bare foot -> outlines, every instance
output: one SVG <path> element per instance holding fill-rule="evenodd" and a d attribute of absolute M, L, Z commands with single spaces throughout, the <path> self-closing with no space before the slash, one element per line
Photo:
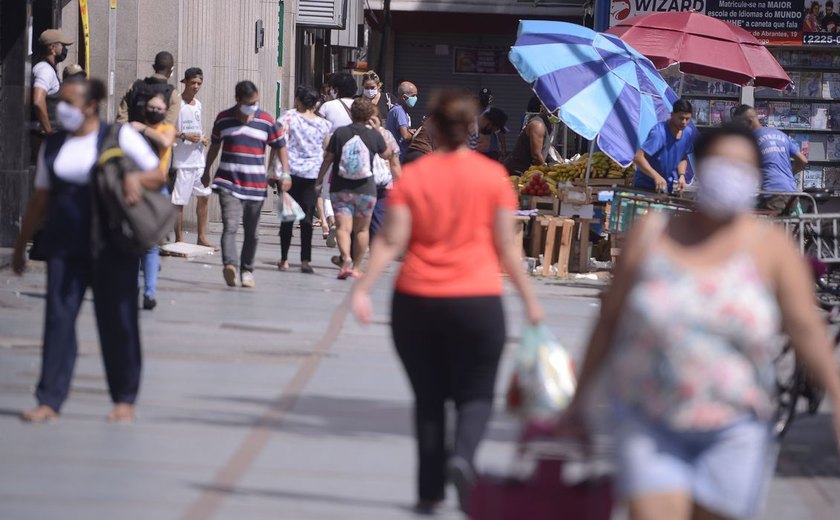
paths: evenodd
<path fill-rule="evenodd" d="M 279 270 L 282 271 L 288 271 L 290 266 L 288 261 L 284 261 L 280 260 L 277 264 Z"/>
<path fill-rule="evenodd" d="M 213 245 L 215 244 L 210 243 L 210 241 L 205 238 L 204 239 L 200 238 L 199 238 L 196 243 L 200 246 L 206 247 L 210 247 L 214 249 L 214 251 L 218 252 L 220 250 L 219 246 Z"/>
<path fill-rule="evenodd" d="M 33 409 L 22 413 L 21 418 L 24 422 L 39 423 L 45 423 L 57 419 L 59 416 L 58 412 L 46 405 L 41 405 Z"/>
<path fill-rule="evenodd" d="M 116 403 L 107 417 L 107 422 L 118 423 L 132 423 L 135 419 L 134 406 L 126 403 Z"/>

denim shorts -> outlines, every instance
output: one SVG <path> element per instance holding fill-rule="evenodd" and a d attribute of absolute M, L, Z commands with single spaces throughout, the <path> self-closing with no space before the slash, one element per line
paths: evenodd
<path fill-rule="evenodd" d="M 691 495 L 693 502 L 714 513 L 733 519 L 752 519 L 760 513 L 775 466 L 778 447 L 768 422 L 746 415 L 719 429 L 698 431 L 676 431 L 651 420 L 639 411 L 617 404 L 614 409 L 616 444 L 616 482 L 620 498 L 627 500 L 645 495 L 674 492 L 683 492 Z"/>
<path fill-rule="evenodd" d="M 331 192 L 331 201 L 335 215 L 340 216 L 347 216 L 357 218 L 370 218 L 373 214 L 377 199 L 375 195 L 363 194 L 347 191 Z"/>

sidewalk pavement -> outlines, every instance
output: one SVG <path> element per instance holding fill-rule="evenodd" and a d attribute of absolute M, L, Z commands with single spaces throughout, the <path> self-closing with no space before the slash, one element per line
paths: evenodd
<path fill-rule="evenodd" d="M 314 277 L 296 272 L 298 247 L 292 247 L 293 271 L 279 273 L 275 266 L 279 253 L 277 229 L 270 214 L 264 214 L 256 270 L 257 290 L 224 287 L 219 254 L 191 260 L 163 257 L 157 310 L 142 313 L 144 376 L 135 425 L 109 425 L 102 420 L 109 408 L 91 305 L 85 304 L 78 325 L 80 350 L 72 392 L 59 421 L 48 425 L 23 425 L 16 414 L 34 404 L 32 393 L 38 376 L 45 282 L 43 266 L 35 263 L 22 279 L 2 270 L 0 276 L 0 519 L 58 519 L 346 519 L 385 520 L 415 518 L 409 509 L 414 499 L 414 457 L 410 390 L 391 345 L 388 324 L 389 279 L 380 283 L 374 295 L 376 319 L 366 328 L 345 315 L 349 282 L 338 282 L 328 256 L 335 253 L 316 238 Z M 840 460 L 833 448 L 827 414 L 796 422 L 774 480 L 766 520 L 840 518 Z M 596 286 L 537 282 L 552 329 L 578 360 L 598 303 Z M 512 461 L 516 424 L 499 408 L 478 457 L 483 469 L 505 471 Z M 517 299 L 507 296 L 506 305 L 510 340 L 498 383 L 500 398 L 510 372 L 511 356 L 521 329 L 522 312 Z M 441 519 L 459 519 L 454 497 L 450 497 Z"/>

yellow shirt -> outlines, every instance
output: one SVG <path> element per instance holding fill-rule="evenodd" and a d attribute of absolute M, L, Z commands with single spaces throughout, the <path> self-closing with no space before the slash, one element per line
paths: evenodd
<path fill-rule="evenodd" d="M 153 147 L 157 153 L 160 160 L 160 166 L 161 170 L 165 175 L 168 174 L 171 162 L 173 148 L 172 146 L 162 149 L 153 143 Z M 167 123 L 161 123 L 156 125 L 147 125 L 152 129 L 159 132 L 168 132 L 166 131 L 176 132 L 175 126 Z"/>

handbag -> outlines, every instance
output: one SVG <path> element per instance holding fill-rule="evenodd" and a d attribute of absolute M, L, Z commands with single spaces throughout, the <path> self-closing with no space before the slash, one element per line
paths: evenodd
<path fill-rule="evenodd" d="M 159 191 L 143 189 L 141 200 L 133 205 L 126 204 L 123 189 L 123 177 L 139 169 L 119 146 L 120 124 L 114 124 L 104 130 L 105 134 L 100 145 L 100 153 L 93 170 L 91 186 L 94 207 L 92 237 L 92 252 L 95 257 L 108 244 L 112 244 L 124 252 L 133 255 L 141 255 L 162 240 L 174 224 L 176 213 L 170 199 Z"/>
<path fill-rule="evenodd" d="M 281 223 L 290 222 L 299 222 L 305 218 L 305 213 L 299 204 L 286 192 L 276 194 L 278 198 L 277 211 L 278 217 Z"/>
<path fill-rule="evenodd" d="M 544 325 L 533 326 L 528 324 L 523 331 L 521 344 L 516 356 L 514 371 L 507 392 L 507 410 L 527 422 L 552 420 L 559 416 L 569 403 L 574 395 L 576 387 L 576 380 L 573 363 L 570 355 L 557 341 Z"/>
<path fill-rule="evenodd" d="M 610 520 L 613 503 L 612 467 L 598 456 L 584 456 L 579 446 L 554 439 L 541 442 L 530 442 L 522 445 L 517 460 L 518 468 L 512 476 L 485 475 L 479 477 L 470 497 L 470 516 L 472 520 Z"/>

